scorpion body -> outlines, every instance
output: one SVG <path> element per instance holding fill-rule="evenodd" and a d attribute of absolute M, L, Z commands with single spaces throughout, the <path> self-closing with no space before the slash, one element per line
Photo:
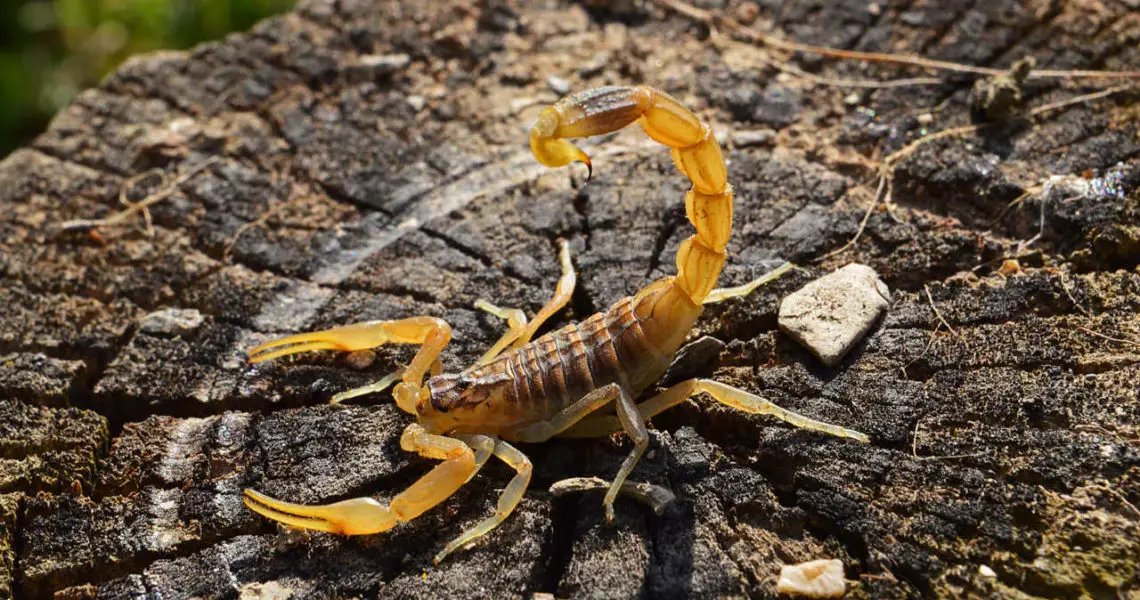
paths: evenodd
<path fill-rule="evenodd" d="M 515 508 L 530 481 L 531 463 L 511 442 L 539 443 L 555 436 L 586 437 L 607 435 L 624 429 L 635 444 L 611 484 L 603 501 L 607 519 L 613 520 L 613 500 L 649 443 L 645 420 L 703 391 L 722 403 L 748 412 L 770 414 L 794 425 L 865 442 L 864 434 L 814 420 L 779 407 L 758 396 L 711 380 L 695 379 L 680 383 L 638 404 L 634 401 L 661 377 L 701 313 L 704 304 L 746 294 L 772 276 L 732 289 L 713 290 L 726 259 L 725 248 L 731 232 L 733 195 L 721 150 L 709 127 L 671 96 L 647 86 L 614 86 L 572 95 L 541 111 L 529 140 L 534 155 L 544 166 L 562 167 L 578 160 L 593 169 L 588 156 L 567 140 L 612 132 L 639 121 L 649 137 L 670 148 L 677 168 L 693 182 L 685 198 L 686 214 L 697 231 L 678 248 L 676 277 L 664 277 L 602 312 L 531 341 L 539 325 L 566 305 L 577 279 L 564 241 L 559 255 L 563 273 L 552 299 L 528 322 L 522 310 L 501 308 L 480 299 L 477 306 L 506 320 L 510 329 L 475 365 L 459 373 L 442 375 L 437 356 L 450 339 L 451 329 L 442 319 L 426 317 L 364 323 L 272 341 L 250 351 L 254 362 L 305 351 L 326 349 L 352 351 L 394 342 L 421 346 L 407 367 L 377 383 L 334 396 L 335 401 L 381 390 L 398 380 L 393 395 L 398 406 L 418 418 L 401 436 L 402 448 L 442 462 L 386 505 L 369 498 L 357 498 L 318 507 L 286 503 L 246 489 L 245 504 L 260 514 L 292 526 L 348 534 L 378 533 L 420 515 L 455 492 L 494 454 L 517 472 L 500 497 L 496 513 L 450 542 L 435 558 L 435 562 L 497 526 Z"/>
<path fill-rule="evenodd" d="M 670 286 L 658 285 L 635 297 L 623 298 L 606 312 L 594 314 L 584 321 L 572 324 L 518 348 L 502 354 L 489 363 L 476 366 L 456 375 L 441 375 L 429 379 L 430 405 L 417 409 L 430 412 L 437 422 L 449 421 L 447 429 L 486 432 L 495 425 L 501 426 L 495 434 L 509 440 L 520 439 L 515 429 L 531 422 L 546 422 L 594 389 L 615 383 L 622 384 L 634 397 L 660 378 L 670 363 L 679 343 L 673 331 L 661 328 L 660 316 L 654 317 L 654 309 L 668 310 Z"/>

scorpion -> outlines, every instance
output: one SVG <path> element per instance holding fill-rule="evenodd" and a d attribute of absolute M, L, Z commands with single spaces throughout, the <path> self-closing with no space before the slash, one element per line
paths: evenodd
<path fill-rule="evenodd" d="M 400 448 L 441 462 L 385 505 L 367 496 L 324 505 L 299 505 L 275 499 L 248 488 L 243 492 L 245 505 L 261 515 L 290 526 L 347 535 L 377 534 L 413 519 L 447 499 L 474 476 L 492 455 L 515 471 L 500 495 L 495 512 L 450 542 L 434 557 L 433 564 L 494 529 L 512 513 L 529 484 L 533 464 L 513 443 L 541 443 L 553 437 L 601 437 L 624 431 L 634 443 L 602 498 L 606 521 L 613 522 L 615 498 L 649 444 L 646 420 L 702 392 L 728 406 L 750 413 L 771 415 L 794 426 L 868 443 L 867 435 L 789 411 L 759 396 L 710 379 L 692 379 L 672 386 L 639 403 L 634 401 L 664 374 L 706 304 L 749 294 L 765 277 L 735 288 L 714 289 L 725 261 L 733 214 L 733 193 L 721 149 L 710 127 L 672 96 L 648 86 L 605 86 L 571 95 L 542 110 L 530 133 L 530 148 L 537 161 L 552 169 L 580 161 L 594 174 L 589 155 L 568 140 L 615 132 L 638 121 L 649 138 L 670 148 L 674 164 L 693 186 L 685 195 L 685 213 L 697 232 L 682 243 L 676 256 L 677 276 L 661 278 L 606 310 L 531 341 L 538 327 L 568 303 L 577 280 L 566 241 L 560 241 L 559 259 L 562 273 L 553 296 L 529 322 L 521 309 L 504 309 L 480 299 L 476 306 L 506 321 L 509 330 L 472 366 L 457 374 L 443 374 L 438 356 L 451 338 L 450 324 L 440 318 L 424 316 L 361 323 L 273 340 L 250 351 L 251 363 L 314 350 L 359 351 L 390 343 L 420 346 L 407 367 L 375 383 L 335 395 L 333 402 L 382 390 L 394 383 L 395 404 L 418 419 L 401 433 Z"/>

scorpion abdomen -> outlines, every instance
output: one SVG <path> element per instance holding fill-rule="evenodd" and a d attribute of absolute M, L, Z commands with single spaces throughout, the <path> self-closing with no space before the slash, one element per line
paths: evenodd
<path fill-rule="evenodd" d="M 638 394 L 658 380 L 668 367 L 683 338 L 672 325 L 677 319 L 694 321 L 700 310 L 672 285 L 671 277 L 650 286 L 635 296 L 622 298 L 609 309 L 545 335 L 520 348 L 504 353 L 488 364 L 470 368 L 461 374 L 433 378 L 429 383 L 434 408 L 461 422 L 465 408 L 486 423 L 490 413 L 501 415 L 496 421 L 517 423 L 516 415 L 527 415 L 526 421 L 545 421 L 591 391 L 612 383 L 619 383 L 633 394 Z"/>

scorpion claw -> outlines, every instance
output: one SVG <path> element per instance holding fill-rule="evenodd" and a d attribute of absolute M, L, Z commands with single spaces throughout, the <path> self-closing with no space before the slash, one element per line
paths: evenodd
<path fill-rule="evenodd" d="M 382 532 L 394 526 L 398 521 L 396 516 L 389 508 L 370 498 L 357 498 L 326 505 L 307 506 L 280 501 L 250 489 L 245 489 L 243 493 L 243 503 L 252 510 L 268 518 L 293 527 L 341 534 L 352 535 Z"/>
<path fill-rule="evenodd" d="M 250 363 L 257 363 L 288 355 L 317 350 L 339 350 L 341 348 L 335 344 L 328 342 L 310 342 L 288 345 L 276 345 L 271 343 L 256 348 L 250 352 Z"/>
<path fill-rule="evenodd" d="M 451 330 L 449 325 L 440 319 L 424 316 L 388 321 L 368 321 L 320 331 L 294 335 L 270 341 L 260 345 L 250 351 L 249 362 L 256 363 L 283 356 L 315 350 L 335 350 L 345 352 L 365 350 L 392 343 L 421 344 L 421 355 L 427 347 L 436 353 L 450 340 Z M 427 370 L 435 368 L 436 356 L 425 354 L 422 359 L 418 353 L 417 357 L 405 372 L 405 381 L 419 381 Z"/>
<path fill-rule="evenodd" d="M 376 335 L 376 326 L 372 323 L 362 323 L 321 331 L 294 335 L 270 341 L 260 345 L 250 351 L 250 362 L 256 363 L 283 356 L 315 350 L 329 350 L 352 351 L 374 347 L 384 340 Z"/>
<path fill-rule="evenodd" d="M 293 508 L 299 508 L 299 506 L 281 502 L 250 489 L 245 489 L 243 493 L 243 502 L 245 506 L 261 515 L 289 526 L 305 529 L 333 532 L 338 532 L 337 528 L 327 521 L 314 516 L 301 516 L 289 510 Z"/>

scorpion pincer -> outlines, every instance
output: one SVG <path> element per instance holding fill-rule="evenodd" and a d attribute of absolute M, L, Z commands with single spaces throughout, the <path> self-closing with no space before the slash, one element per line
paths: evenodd
<path fill-rule="evenodd" d="M 559 254 L 563 273 L 552 299 L 528 322 L 522 310 L 500 308 L 480 299 L 476 305 L 507 321 L 509 330 L 476 364 L 457 374 L 440 374 L 439 355 L 451 337 L 451 327 L 442 319 L 424 316 L 356 324 L 272 341 L 250 351 L 253 363 L 311 350 L 357 351 L 387 344 L 414 344 L 420 347 L 406 368 L 374 384 L 337 395 L 334 401 L 382 390 L 393 382 L 396 405 L 418 419 L 401 434 L 401 448 L 442 462 L 385 505 L 367 496 L 326 505 L 298 505 L 277 500 L 247 488 L 244 503 L 255 512 L 290 526 L 350 535 L 379 533 L 417 517 L 455 493 L 493 454 L 516 471 L 498 500 L 496 512 L 446 545 L 435 557 L 435 562 L 493 529 L 511 514 L 529 485 L 532 463 L 512 442 L 539 443 L 556 436 L 577 437 L 607 436 L 623 429 L 635 444 L 602 499 L 607 520 L 612 520 L 614 498 L 648 445 L 647 419 L 702 392 L 727 405 L 749 413 L 768 414 L 799 427 L 866 442 L 865 434 L 809 418 L 779 407 L 762 397 L 707 379 L 689 379 L 636 403 L 637 398 L 661 377 L 707 303 L 747 294 L 765 278 L 737 288 L 713 290 L 725 262 L 733 215 L 733 188 L 728 184 L 725 160 L 711 129 L 671 96 L 647 86 L 611 86 L 574 94 L 543 110 L 532 130 L 529 144 L 535 157 L 547 167 L 562 167 L 578 160 L 590 167 L 590 158 L 568 140 L 612 132 L 638 121 L 650 138 L 670 148 L 676 167 L 692 181 L 685 198 L 685 211 L 697 232 L 681 244 L 676 258 L 677 276 L 660 279 L 602 312 L 531 341 L 536 329 L 570 300 L 576 278 L 565 241 Z"/>

